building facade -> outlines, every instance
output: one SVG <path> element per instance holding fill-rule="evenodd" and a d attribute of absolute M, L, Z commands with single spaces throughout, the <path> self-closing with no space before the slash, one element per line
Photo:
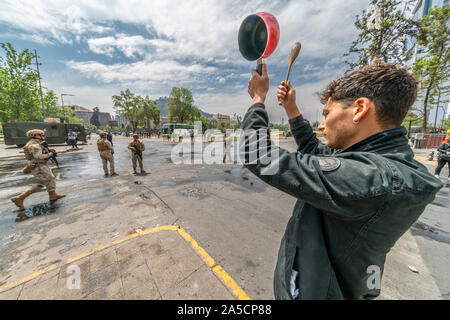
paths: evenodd
<path fill-rule="evenodd" d="M 231 119 L 229 115 L 225 115 L 221 114 L 217 113 L 219 114 L 213 114 L 211 121 L 211 126 L 214 128 L 222 127 L 226 128 L 230 128 L 231 124 Z"/>

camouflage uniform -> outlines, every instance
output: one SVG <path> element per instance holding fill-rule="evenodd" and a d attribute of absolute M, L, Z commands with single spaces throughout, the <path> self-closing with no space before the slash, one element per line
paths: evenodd
<path fill-rule="evenodd" d="M 46 153 L 38 140 L 32 139 L 25 145 L 24 149 L 24 153 L 27 160 L 28 166 L 31 168 L 31 172 L 35 178 L 36 183 L 27 191 L 32 193 L 37 192 L 42 190 L 45 185 L 48 192 L 53 192 L 56 188 L 55 177 L 52 172 L 47 163 L 47 160 L 49 156 L 48 153 Z"/>
<path fill-rule="evenodd" d="M 142 153 L 145 149 L 145 144 L 138 140 L 133 140 L 133 141 L 129 143 L 128 147 L 132 152 L 132 162 L 134 173 L 136 173 L 137 164 L 137 160 L 139 162 L 139 166 L 142 173 L 146 173 L 145 172 L 143 168 L 143 163 L 141 157 L 134 151 L 139 149 Z M 135 136 L 137 135 L 133 135 L 133 137 Z"/>
<path fill-rule="evenodd" d="M 104 136 L 105 138 L 100 138 L 97 142 L 97 146 L 103 163 L 103 167 L 105 175 L 108 175 L 108 168 L 107 163 L 109 160 L 110 166 L 111 175 L 115 175 L 114 158 L 113 156 L 114 150 L 110 142 L 106 139 L 106 134 L 104 135 L 101 134 L 101 137 Z"/>
<path fill-rule="evenodd" d="M 32 173 L 35 178 L 36 183 L 28 190 L 17 196 L 10 199 L 19 207 L 24 209 L 23 201 L 31 194 L 42 190 L 45 185 L 50 198 L 50 202 L 66 196 L 63 194 L 57 194 L 55 191 L 56 188 L 55 177 L 52 172 L 47 163 L 49 156 L 51 156 L 41 144 L 41 140 L 33 138 L 37 135 L 44 135 L 44 131 L 37 129 L 31 129 L 26 134 L 30 139 L 23 149 L 27 164 L 23 171 L 25 173 Z"/>

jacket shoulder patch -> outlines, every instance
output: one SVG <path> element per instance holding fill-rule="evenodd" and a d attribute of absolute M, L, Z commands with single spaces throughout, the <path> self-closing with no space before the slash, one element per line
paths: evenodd
<path fill-rule="evenodd" d="M 326 171 L 326 172 L 335 170 L 339 167 L 341 163 L 339 159 L 334 157 L 318 157 L 318 159 L 319 165 L 322 171 Z"/>

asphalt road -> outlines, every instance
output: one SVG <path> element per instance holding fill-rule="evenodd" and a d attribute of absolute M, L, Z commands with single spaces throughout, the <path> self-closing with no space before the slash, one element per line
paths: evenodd
<path fill-rule="evenodd" d="M 32 181 L 32 176 L 20 173 L 25 161 L 19 149 L 0 145 L 0 255 L 0 281 L 9 281 L 15 277 L 13 268 L 22 264 L 42 264 L 59 256 L 69 256 L 86 249 L 100 245 L 118 234 L 126 234 L 130 229 L 140 226 L 151 227 L 161 223 L 176 224 L 185 228 L 214 259 L 221 264 L 253 299 L 273 299 L 273 275 L 279 244 L 295 202 L 294 198 L 265 184 L 239 165 L 233 164 L 220 165 L 216 164 L 174 165 L 171 160 L 171 154 L 174 144 L 154 139 L 145 139 L 144 165 L 149 175 L 135 177 L 130 174 L 131 168 L 130 152 L 127 148 L 128 138 L 114 137 L 116 171 L 121 175 L 116 178 L 104 178 L 100 159 L 94 143 L 95 135 L 90 144 L 83 146 L 81 151 L 61 153 L 59 157 L 60 169 L 52 168 L 57 180 L 57 191 L 67 192 L 67 197 L 52 205 L 47 202 L 46 193 L 34 194 L 26 200 L 27 210 L 18 210 L 8 199 L 25 190 Z M 429 298 L 450 299 L 450 188 L 446 187 L 440 191 L 433 204 L 429 206 L 411 230 L 414 242 L 425 265 L 423 273 L 429 272 L 438 292 Z M 136 199 L 135 193 L 144 198 L 157 197 L 166 206 L 157 220 L 145 214 L 146 208 L 132 202 Z M 413 298 L 418 297 L 407 287 L 403 286 L 401 279 L 391 278 L 397 291 L 393 298 Z M 281 140 L 280 146 L 294 152 L 294 140 Z M 17 268 L 17 275 L 27 271 Z M 67 146 L 58 146 L 58 150 L 66 150 Z M 431 161 L 428 165 L 431 171 L 434 165 Z M 440 176 L 445 176 L 448 172 L 444 169 Z M 398 272 L 410 273 L 407 268 Z M 8 273 L 4 280 L 1 275 Z M 81 220 L 85 224 L 77 226 Z"/>

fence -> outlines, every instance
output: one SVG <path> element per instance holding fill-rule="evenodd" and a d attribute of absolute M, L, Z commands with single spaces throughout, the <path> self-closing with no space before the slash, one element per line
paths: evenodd
<path fill-rule="evenodd" d="M 429 148 L 437 148 L 441 144 L 444 139 L 446 135 L 444 134 L 431 134 L 417 133 L 412 136 L 411 140 L 414 149 L 415 148 L 424 148 L 422 149 Z"/>

